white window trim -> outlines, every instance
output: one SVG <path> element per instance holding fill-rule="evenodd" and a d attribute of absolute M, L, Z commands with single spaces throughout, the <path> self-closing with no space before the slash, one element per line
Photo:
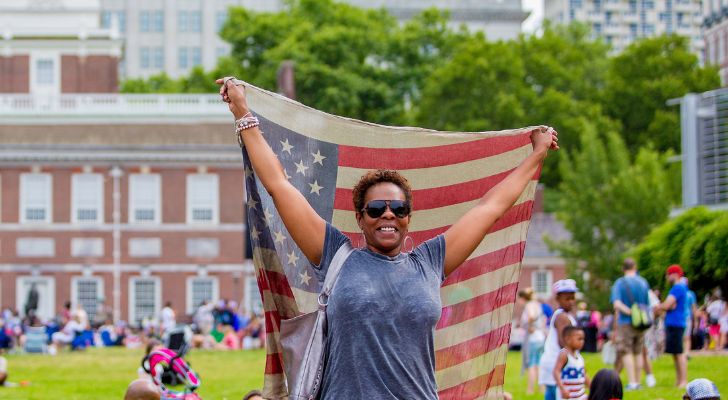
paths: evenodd
<path fill-rule="evenodd" d="M 60 62 L 61 60 L 59 52 L 39 51 L 32 51 L 30 58 L 30 94 L 61 94 L 61 67 Z M 37 60 L 49 59 L 53 61 L 53 85 L 38 85 L 37 80 L 38 73 L 37 68 Z"/>
<path fill-rule="evenodd" d="M 52 187 L 53 183 L 52 175 L 48 173 L 22 173 L 20 176 L 20 195 L 19 199 L 20 213 L 20 223 L 51 223 L 52 219 L 53 203 L 52 199 L 53 195 Z M 27 190 L 24 186 L 23 181 L 23 177 L 29 175 L 43 175 L 48 177 L 47 182 L 47 193 L 49 194 L 46 200 L 46 215 L 44 221 L 36 220 L 26 220 L 26 212 L 25 191 Z"/>
<path fill-rule="evenodd" d="M 55 278 L 50 276 L 29 276 L 18 276 L 16 279 L 16 305 L 20 315 L 24 316 L 24 305 L 26 300 L 25 295 L 20 289 L 24 281 L 43 281 L 48 282 L 48 293 L 44 293 L 43 296 L 47 296 L 49 298 L 51 311 L 53 314 L 56 308 L 55 299 L 56 301 L 55 284 Z M 39 315 L 40 318 L 52 318 L 56 315 L 45 316 Z"/>
<path fill-rule="evenodd" d="M 85 280 L 86 281 L 96 281 L 97 285 L 97 299 L 105 299 L 104 290 L 104 283 L 103 278 L 96 276 L 74 276 L 71 280 L 71 295 L 72 309 L 76 309 L 79 305 L 78 296 L 78 287 L 79 281 Z"/>
<path fill-rule="evenodd" d="M 161 309 L 161 303 L 162 283 L 160 277 L 154 276 L 145 277 L 139 276 L 134 276 L 129 278 L 129 287 L 128 294 L 129 292 L 128 307 L 129 305 L 128 313 L 129 315 L 128 322 L 132 325 L 136 324 L 136 313 L 135 309 L 136 303 L 136 288 L 135 283 L 140 280 L 151 280 L 155 281 L 155 309 Z"/>
<path fill-rule="evenodd" d="M 188 224 L 219 224 L 220 195 L 219 176 L 216 174 L 188 174 L 186 180 L 186 219 Z M 214 194 L 214 198 L 212 210 L 212 217 L 211 221 L 197 221 L 193 219 L 192 212 L 192 204 L 191 200 L 192 192 L 190 189 L 191 185 L 190 182 L 193 177 L 197 177 L 199 176 L 208 176 L 213 178 L 216 189 Z"/>
<path fill-rule="evenodd" d="M 553 284 L 553 271 L 541 267 L 531 272 L 531 285 L 535 293 L 539 295 L 549 295 L 551 291 L 551 288 Z M 546 273 L 546 291 L 542 292 L 536 291 L 536 282 L 537 280 L 535 275 L 539 273 Z"/>
<path fill-rule="evenodd" d="M 129 223 L 152 224 L 161 224 L 161 211 L 162 183 L 162 179 L 160 174 L 130 174 L 128 183 L 129 203 Z M 157 186 L 158 194 L 156 200 L 154 221 L 136 221 L 135 211 L 136 205 L 134 201 L 135 196 L 135 191 L 133 182 L 136 176 L 157 176 Z"/>
<path fill-rule="evenodd" d="M 249 288 L 254 286 L 251 286 L 251 281 L 255 282 L 255 286 L 257 289 L 257 279 L 255 275 L 245 276 L 244 285 L 245 283 L 244 290 L 244 304 L 246 313 L 250 313 L 254 311 L 252 308 L 252 294 Z M 258 311 L 262 312 L 265 310 L 260 310 Z"/>
<path fill-rule="evenodd" d="M 72 223 L 83 224 L 102 224 L 104 221 L 104 179 L 102 175 L 97 173 L 81 173 L 72 175 L 72 197 L 71 202 L 72 206 L 71 215 L 71 219 Z M 85 175 L 90 175 L 97 179 L 99 193 L 98 194 L 96 207 L 97 207 L 97 221 L 90 221 L 86 220 L 82 221 L 78 220 L 77 215 L 78 208 L 77 195 L 78 196 L 76 179 Z"/>
<path fill-rule="evenodd" d="M 194 313 L 199 304 L 193 304 L 192 300 L 193 298 L 192 287 L 193 281 L 198 280 L 203 280 L 212 281 L 212 298 L 208 300 L 215 301 L 219 299 L 219 281 L 218 277 L 214 276 L 191 276 L 186 278 L 186 313 L 189 315 L 195 314 Z"/>

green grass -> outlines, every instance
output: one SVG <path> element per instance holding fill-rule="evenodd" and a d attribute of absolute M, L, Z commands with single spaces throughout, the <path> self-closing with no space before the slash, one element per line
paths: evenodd
<path fill-rule="evenodd" d="M 136 373 L 142 354 L 142 350 L 110 349 L 91 349 L 85 352 L 64 352 L 56 356 L 12 354 L 7 356 L 11 382 L 30 381 L 30 386 L 10 388 L 0 388 L 0 399 L 22 399 L 35 400 L 62 399 L 66 400 L 81 399 L 121 399 L 129 382 L 136 378 Z M 204 400 L 240 399 L 248 390 L 261 387 L 264 364 L 264 352 L 259 350 L 229 352 L 207 351 L 193 351 L 187 358 L 203 380 L 199 392 Z M 682 391 L 672 388 L 674 377 L 671 359 L 664 355 L 654 363 L 658 384 L 657 388 L 628 393 L 624 399 L 633 400 L 661 399 L 668 400 L 681 398 Z M 715 381 L 721 392 L 728 395 L 728 356 L 695 356 L 689 363 L 689 378 L 705 377 Z M 526 378 L 520 375 L 520 353 L 509 353 L 505 387 L 517 400 L 542 399 L 541 395 L 525 396 Z M 592 376 L 603 366 L 598 355 L 588 354 L 586 358 L 588 373 Z"/>

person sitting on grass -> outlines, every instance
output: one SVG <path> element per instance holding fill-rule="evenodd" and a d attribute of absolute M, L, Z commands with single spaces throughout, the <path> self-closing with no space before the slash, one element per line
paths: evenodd
<path fill-rule="evenodd" d="M 612 369 L 601 369 L 593 378 L 589 390 L 589 395 L 588 400 L 619 400 L 623 399 L 623 385 L 618 373 Z"/>
<path fill-rule="evenodd" d="M 590 383 L 589 378 L 585 370 L 585 362 L 580 352 L 584 345 L 585 335 L 582 328 L 574 326 L 566 326 L 563 332 L 564 348 L 562 348 L 557 358 L 553 372 L 553 376 L 557 384 L 559 394 L 561 399 L 576 399 L 585 400 L 587 399 L 585 387 L 589 386 Z"/>
<path fill-rule="evenodd" d="M 720 394 L 715 384 L 710 380 L 703 378 L 698 378 L 689 382 L 686 387 L 686 392 L 683 397 L 683 400 L 720 400 Z"/>

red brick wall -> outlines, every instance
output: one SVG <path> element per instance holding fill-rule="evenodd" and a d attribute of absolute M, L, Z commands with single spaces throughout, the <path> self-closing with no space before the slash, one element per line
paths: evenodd
<path fill-rule="evenodd" d="M 0 174 L 0 222 L 7 223 L 19 223 L 19 175 L 22 171 L 19 169 L 3 168 Z"/>
<path fill-rule="evenodd" d="M 16 55 L 18 56 L 6 57 L 0 56 L 0 93 L 30 93 L 30 82 L 29 55 Z"/>
<path fill-rule="evenodd" d="M 61 93 L 111 93 L 118 92 L 118 58 L 109 56 L 102 56 L 94 55 L 83 57 L 72 55 L 61 55 Z"/>

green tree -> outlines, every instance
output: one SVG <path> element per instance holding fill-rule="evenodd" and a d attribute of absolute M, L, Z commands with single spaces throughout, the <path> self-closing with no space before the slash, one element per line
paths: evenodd
<path fill-rule="evenodd" d="M 665 105 L 667 100 L 680 97 L 689 92 L 701 92 L 718 88 L 720 84 L 717 67 L 713 66 L 701 67 L 698 58 L 689 48 L 689 38 L 676 35 L 668 35 L 636 41 L 612 60 L 608 75 L 604 101 L 608 115 L 620 121 L 623 126 L 622 135 L 630 149 L 634 151 L 639 147 L 651 143 L 658 150 L 680 150 L 680 141 L 679 109 Z"/>
<path fill-rule="evenodd" d="M 622 273 L 619 266 L 626 251 L 636 245 L 653 227 L 667 219 L 670 203 L 666 195 L 668 191 L 664 169 L 666 161 L 664 156 L 648 148 L 641 149 L 635 157 L 631 157 L 621 137 L 612 131 L 600 136 L 593 127 L 582 134 L 580 149 L 575 151 L 566 150 L 559 165 L 562 177 L 559 187 L 560 194 L 557 218 L 562 221 L 571 234 L 571 240 L 556 242 L 547 238 L 549 245 L 560 252 L 566 259 L 571 275 L 580 280 L 583 272 L 589 272 L 589 282 L 580 281 L 582 285 L 587 284 L 586 293 L 590 301 L 597 307 L 607 307 L 610 284 Z"/>
<path fill-rule="evenodd" d="M 665 222 L 652 230 L 632 252 L 639 265 L 640 272 L 650 283 L 663 289 L 668 289 L 664 276 L 666 267 L 672 264 L 681 264 L 689 278 L 691 288 L 699 295 L 705 295 L 716 286 L 722 284 L 724 290 L 728 290 L 728 249 L 725 245 L 728 241 L 728 213 L 709 210 L 703 207 L 698 207 L 689 210 L 675 218 Z"/>

